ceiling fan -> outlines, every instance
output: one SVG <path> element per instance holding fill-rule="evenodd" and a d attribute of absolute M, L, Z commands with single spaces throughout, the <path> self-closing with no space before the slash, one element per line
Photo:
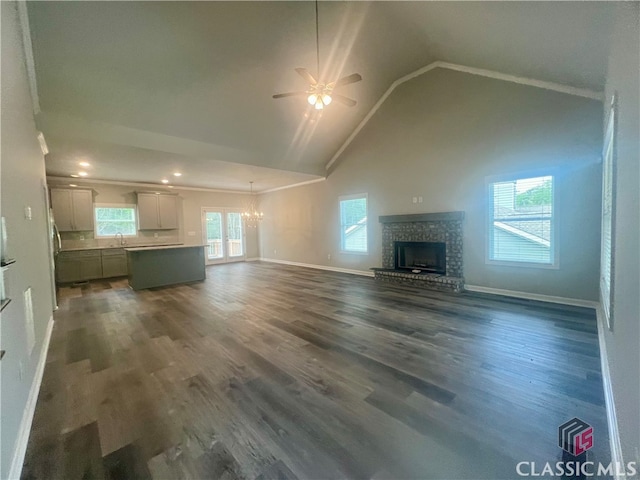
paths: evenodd
<path fill-rule="evenodd" d="M 357 102 L 352 99 L 334 92 L 336 88 L 361 81 L 362 79 L 361 75 L 357 73 L 350 74 L 335 81 L 327 83 L 322 83 L 318 80 L 305 68 L 299 67 L 294 70 L 309 83 L 309 87 L 306 91 L 301 91 L 282 93 L 273 95 L 273 99 L 295 96 L 307 96 L 307 100 L 310 105 L 314 106 L 316 110 L 321 110 L 328 105 L 334 100 L 350 107 L 355 106 Z M 318 76 L 320 73 L 319 48 L 318 0 L 315 0 L 315 7 L 316 29 L 316 52 L 317 68 Z"/>

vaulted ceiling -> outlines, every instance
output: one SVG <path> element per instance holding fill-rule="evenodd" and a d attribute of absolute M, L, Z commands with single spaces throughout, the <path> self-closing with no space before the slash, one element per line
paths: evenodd
<path fill-rule="evenodd" d="M 273 93 L 304 90 L 309 86 L 293 69 L 304 66 L 316 75 L 315 3 L 306 1 L 280 2 L 44 2 L 28 1 L 28 14 L 40 111 L 36 118 L 50 148 L 45 164 L 49 175 L 67 176 L 78 171 L 80 160 L 90 162 L 89 179 L 159 183 L 163 177 L 178 185 L 247 190 L 252 179 L 258 191 L 319 178 L 326 174 L 325 166 L 392 83 L 399 78 L 438 60 L 597 91 L 604 87 L 613 2 L 319 2 L 320 80 L 329 81 L 356 71 L 364 80 L 342 88 L 342 93 L 358 101 L 353 109 L 336 102 L 318 113 L 301 96 L 272 100 Z M 184 174 L 179 179 L 170 175 L 177 170 Z"/>

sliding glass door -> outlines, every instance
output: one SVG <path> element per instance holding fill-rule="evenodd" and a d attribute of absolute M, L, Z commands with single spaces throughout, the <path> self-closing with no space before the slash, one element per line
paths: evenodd
<path fill-rule="evenodd" d="M 214 209 L 204 208 L 202 217 L 203 225 L 204 241 L 207 246 L 206 253 L 206 264 L 222 263 L 245 260 L 245 255 L 244 236 L 241 212 L 227 209 Z"/>

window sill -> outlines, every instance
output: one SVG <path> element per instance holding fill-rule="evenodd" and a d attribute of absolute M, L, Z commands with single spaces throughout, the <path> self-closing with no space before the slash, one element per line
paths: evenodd
<path fill-rule="evenodd" d="M 500 266 L 511 267 L 532 268 L 536 269 L 557 270 L 559 269 L 559 263 L 549 264 L 530 262 L 504 261 L 494 260 L 490 260 L 488 259 L 484 261 L 486 265 Z"/>
<path fill-rule="evenodd" d="M 339 253 L 341 254 L 354 255 L 368 256 L 369 254 L 369 252 L 363 252 L 351 251 L 347 251 L 341 250 Z"/>

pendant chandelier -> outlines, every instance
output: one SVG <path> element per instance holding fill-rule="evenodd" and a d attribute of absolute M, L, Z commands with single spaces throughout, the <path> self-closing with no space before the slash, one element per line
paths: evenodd
<path fill-rule="evenodd" d="M 253 194 L 253 181 L 250 181 L 250 192 L 251 198 L 247 209 L 242 213 L 242 217 L 245 221 L 246 225 L 250 227 L 256 227 L 258 222 L 263 219 L 263 213 L 260 211 L 258 211 L 256 198 Z"/>

